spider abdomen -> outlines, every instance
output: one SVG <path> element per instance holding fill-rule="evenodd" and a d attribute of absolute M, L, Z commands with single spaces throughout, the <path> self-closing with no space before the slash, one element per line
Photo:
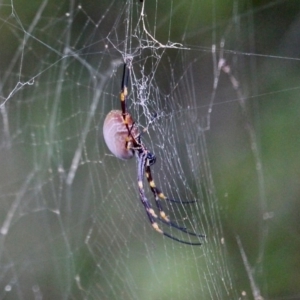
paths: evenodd
<path fill-rule="evenodd" d="M 131 134 L 128 134 L 128 130 L 124 122 L 121 110 L 111 110 L 107 115 L 104 122 L 103 127 L 103 133 L 105 142 L 107 146 L 113 155 L 120 159 L 124 159 L 124 160 L 132 158 L 134 154 L 132 147 L 131 136 L 135 137 L 138 136 L 138 130 L 134 123 L 134 122 L 130 114 L 127 113 L 126 117 L 126 121 L 130 130 Z"/>

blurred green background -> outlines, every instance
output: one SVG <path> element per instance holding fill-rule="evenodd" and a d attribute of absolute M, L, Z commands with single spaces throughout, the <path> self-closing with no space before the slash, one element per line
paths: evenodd
<path fill-rule="evenodd" d="M 144 0 L 145 24 L 140 17 L 143 4 L 138 1 L 1 1 L 0 8 L 0 85 L 1 89 L 0 174 L 0 230 L 0 299 L 253 299 L 252 278 L 263 299 L 296 299 L 300 298 L 299 179 L 299 135 L 300 1 L 160 1 Z M 187 214 L 207 236 L 207 241 L 200 247 L 188 247 L 169 240 L 152 231 L 138 198 L 135 161 L 123 162 L 112 157 L 103 142 L 102 125 L 105 116 L 111 109 L 119 107 L 118 97 L 124 55 L 133 54 L 132 91 L 130 108 L 140 124 L 146 124 L 152 112 L 162 113 L 145 138 L 159 159 L 153 170 L 157 184 L 174 197 L 196 197 L 200 202 L 193 208 L 188 208 Z M 210 117 L 209 130 L 202 131 L 213 92 L 214 69 L 211 48 L 216 43 L 218 50 L 221 38 L 225 39 L 224 56 L 239 84 L 245 99 L 246 113 L 228 77 L 221 73 Z M 143 26 L 161 43 L 181 43 L 185 49 L 160 49 L 143 30 Z M 241 240 L 252 273 L 247 272 L 236 237 Z M 152 100 L 145 105 L 138 104 L 142 97 Z"/>

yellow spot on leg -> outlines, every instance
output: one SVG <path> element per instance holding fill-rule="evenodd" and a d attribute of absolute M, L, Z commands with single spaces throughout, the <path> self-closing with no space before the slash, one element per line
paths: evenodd
<path fill-rule="evenodd" d="M 161 230 L 156 222 L 155 221 L 152 225 L 155 230 L 160 233 L 163 234 L 163 231 Z"/>
<path fill-rule="evenodd" d="M 121 101 L 125 101 L 125 97 L 128 95 L 128 91 L 127 87 L 123 87 L 125 88 L 120 92 L 120 99 Z"/>
<path fill-rule="evenodd" d="M 150 187 L 155 188 L 156 187 L 154 181 L 152 179 L 149 183 Z"/>
<path fill-rule="evenodd" d="M 159 198 L 166 200 L 166 196 L 161 192 L 158 194 Z"/>
<path fill-rule="evenodd" d="M 151 208 L 147 210 L 149 211 L 148 212 L 155 218 L 157 218 L 157 216 L 153 209 Z"/>
<path fill-rule="evenodd" d="M 132 122 L 131 116 L 126 113 L 124 117 L 123 118 L 123 123 L 125 126 L 131 124 L 129 123 L 133 123 Z"/>
<path fill-rule="evenodd" d="M 143 189 L 143 185 L 142 181 L 138 181 L 138 185 L 140 189 Z"/>
<path fill-rule="evenodd" d="M 165 221 L 169 222 L 170 221 L 168 217 L 166 215 L 164 211 L 161 211 L 160 213 L 161 219 L 162 217 Z"/>

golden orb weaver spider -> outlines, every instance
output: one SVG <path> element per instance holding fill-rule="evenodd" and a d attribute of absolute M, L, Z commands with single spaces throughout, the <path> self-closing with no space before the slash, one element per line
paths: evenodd
<path fill-rule="evenodd" d="M 161 200 L 185 204 L 188 203 L 193 203 L 196 201 L 179 201 L 167 198 L 159 188 L 157 188 L 152 177 L 151 169 L 150 168 L 156 161 L 155 155 L 151 153 L 141 141 L 141 135 L 144 131 L 140 133 L 133 119 L 126 108 L 126 103 L 128 95 L 128 86 L 131 66 L 127 65 L 131 63 L 131 60 L 127 60 L 124 64 L 120 96 L 121 110 L 113 110 L 109 112 L 105 119 L 103 127 L 103 133 L 105 142 L 111 152 L 118 158 L 126 160 L 136 155 L 137 159 L 137 167 L 138 187 L 141 201 L 145 209 L 150 222 L 153 228 L 158 232 L 175 241 L 189 245 L 201 245 L 201 242 L 191 242 L 179 239 L 176 237 L 162 230 L 156 221 L 157 220 L 186 234 L 200 238 L 204 238 L 206 236 L 204 235 L 192 232 L 183 227 L 170 221 L 163 209 L 161 204 Z M 145 175 L 151 190 L 155 198 L 155 202 L 157 209 L 159 212 L 159 217 L 155 212 L 145 194 L 143 182 L 144 174 Z"/>

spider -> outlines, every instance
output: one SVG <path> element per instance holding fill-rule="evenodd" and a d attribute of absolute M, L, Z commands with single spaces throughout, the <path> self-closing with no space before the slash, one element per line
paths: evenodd
<path fill-rule="evenodd" d="M 126 160 L 131 158 L 135 155 L 137 159 L 137 176 L 140 199 L 145 209 L 150 222 L 153 228 L 158 232 L 175 241 L 189 245 L 201 245 L 201 243 L 182 240 L 162 230 L 156 221 L 159 221 L 167 225 L 192 236 L 204 238 L 206 236 L 186 230 L 188 229 L 177 224 L 172 222 L 165 213 L 161 204 L 161 200 L 164 200 L 179 203 L 192 203 L 196 201 L 178 201 L 173 199 L 167 198 L 161 190 L 155 185 L 150 168 L 156 161 L 156 156 L 148 150 L 141 140 L 141 135 L 145 130 L 140 133 L 132 117 L 126 108 L 126 104 L 128 96 L 128 85 L 130 74 L 130 66 L 131 60 L 127 60 L 124 64 L 120 96 L 121 110 L 113 110 L 109 112 L 104 121 L 103 130 L 104 139 L 110 151 L 118 158 Z M 158 216 L 145 194 L 143 181 L 144 173 L 155 199 L 155 203 L 160 216 Z"/>

